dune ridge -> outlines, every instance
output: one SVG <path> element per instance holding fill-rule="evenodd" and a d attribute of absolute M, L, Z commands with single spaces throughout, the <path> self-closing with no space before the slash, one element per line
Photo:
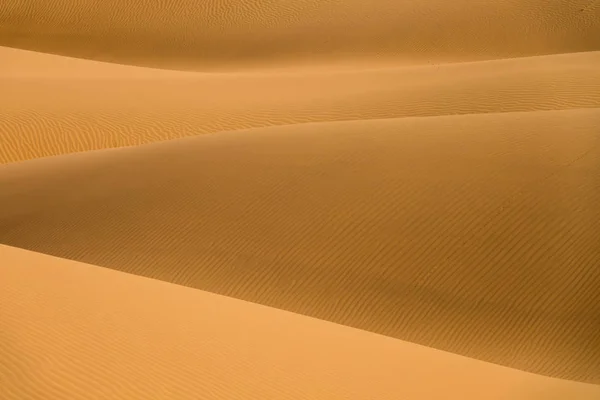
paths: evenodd
<path fill-rule="evenodd" d="M 463 399 L 520 400 L 596 399 L 600 393 L 600 387 L 555 379 L 517 371 L 330 323 L 188 288 L 0 245 L 0 294 L 2 325 L 0 347 L 0 397 L 5 400 L 30 399 L 170 399 L 363 399 L 368 398 L 409 400 L 459 398 Z"/>
<path fill-rule="evenodd" d="M 600 5 L 595 0 L 513 0 L 491 1 L 459 0 L 451 2 L 440 0 L 373 0 L 366 4 L 363 0 L 210 0 L 206 1 L 178 0 L 147 2 L 132 0 L 59 0 L 34 2 L 21 0 L 7 0 L 0 9 L 0 45 L 127 64 L 150 65 L 181 69 L 236 69 L 287 63 L 294 66 L 303 63 L 355 62 L 362 59 L 369 63 L 384 62 L 419 64 L 430 62 L 452 62 L 600 50 Z"/>
<path fill-rule="evenodd" d="M 523 111 L 533 111 L 600 107 L 600 52 L 596 52 L 433 66 L 404 68 L 334 70 L 232 74 L 196 74 L 123 67 L 84 61 L 67 60 L 54 56 L 25 54 L 7 49 L 0 50 L 15 60 L 12 65 L 0 67 L 0 80 L 5 96 L 0 98 L 0 164 L 72 152 L 133 145 L 229 130 L 310 122 Z"/>
<path fill-rule="evenodd" d="M 596 383 L 600 382 L 598 316 L 600 277 L 597 266 L 600 255 L 596 242 L 600 218 L 599 139 L 600 109 L 592 109 L 318 123 L 229 132 L 132 147 L 66 155 L 0 166 L 0 239 L 2 243 L 172 282 L 337 322 L 488 361 L 546 375 Z"/>
<path fill-rule="evenodd" d="M 0 3 L 0 399 L 8 399 L 343 399 L 588 400 L 600 398 L 600 3 L 594 0 L 202 0 L 55 0 L 47 1 L 7 0 Z"/>

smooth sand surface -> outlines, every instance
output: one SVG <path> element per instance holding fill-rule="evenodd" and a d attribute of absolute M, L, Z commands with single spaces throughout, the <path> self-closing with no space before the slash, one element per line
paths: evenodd
<path fill-rule="evenodd" d="M 134 147 L 71 154 L 0 166 L 0 242 L 189 286 L 305 314 L 533 372 L 591 382 L 600 382 L 600 335 L 598 329 L 600 310 L 600 247 L 597 240 L 600 229 L 600 109 L 490 114 L 304 124 L 207 135 Z"/>
<path fill-rule="evenodd" d="M 401 117 L 566 109 L 600 107 L 600 52 L 581 53 L 432 66 L 336 70 L 332 68 L 271 73 L 195 74 L 126 67 L 1 48 L 0 53 L 13 62 L 0 67 L 0 83 L 5 94 L 0 99 L 1 163 L 79 151 L 126 146 L 234 129 L 311 122 Z"/>
<path fill-rule="evenodd" d="M 0 399 L 286 399 L 483 399 L 583 400 L 599 398 L 600 378 L 600 0 L 202 0 L 141 1 L 137 0 L 5 0 L 0 7 Z"/>
<path fill-rule="evenodd" d="M 528 400 L 597 399 L 600 395 L 600 386 L 553 379 L 502 367 L 311 318 L 167 283 L 0 245 L 0 296 L 2 325 L 0 347 L 0 397 L 4 400 L 40 399 L 46 400 L 63 399 L 84 400 L 107 399 L 345 399 L 400 399 Z"/>
<path fill-rule="evenodd" d="M 594 0 L 454 0 L 191 0 L 167 0 L 147 2 L 136 0 L 50 0 L 46 1 L 4 0 L 0 12 L 0 45 L 115 62 L 200 70 L 215 69 L 236 69 L 285 63 L 291 65 L 311 63 L 342 62 L 420 64 L 430 62 L 451 62 L 585 51 L 600 50 L 600 4 Z"/>

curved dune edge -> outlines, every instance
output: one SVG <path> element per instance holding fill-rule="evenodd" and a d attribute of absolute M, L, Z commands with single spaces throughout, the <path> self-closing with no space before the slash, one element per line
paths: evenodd
<path fill-rule="evenodd" d="M 67 155 L 0 166 L 0 242 L 201 289 L 304 314 L 532 372 L 594 383 L 600 382 L 600 337 L 597 326 L 600 305 L 597 234 L 600 230 L 599 143 L 600 109 L 593 109 L 310 124 L 239 131 L 126 148 Z"/>
<path fill-rule="evenodd" d="M 164 78 L 191 77 L 209 74 L 204 73 L 168 70 L 164 69 L 126 65 L 84 59 L 75 57 L 47 54 L 29 50 L 4 47 L 0 47 L 0 58 L 2 62 L 0 66 L 0 79 L 21 79 L 25 78 L 74 79 L 82 78 L 87 79 L 110 78 L 130 79 L 149 78 Z"/>
<path fill-rule="evenodd" d="M 5 400 L 30 399 L 179 399 L 367 399 L 462 399 L 519 400 L 596 399 L 600 394 L 600 387 L 533 375 L 306 317 L 204 292 L 49 256 L 0 245 L 0 288 L 2 336 L 0 351 L 0 397 Z"/>
<path fill-rule="evenodd" d="M 527 0 L 476 1 L 470 0 L 447 1 L 443 0 L 371 0 L 368 4 L 363 0 L 295 0 L 291 1 L 257 0 L 172 0 L 168 2 L 140 2 L 136 0 L 110 0 L 101 2 L 85 0 L 58 0 L 42 2 L 27 2 L 19 0 L 5 0 L 0 11 L 0 45 L 121 63 L 185 69 L 235 69 L 286 63 L 293 65 L 337 62 L 400 62 L 408 64 L 435 62 L 454 62 L 600 50 L 600 4 L 589 0 Z"/>
<path fill-rule="evenodd" d="M 0 48 L 0 54 L 12 61 L 0 68 L 0 82 L 4 96 L 0 97 L 0 164 L 73 152 L 135 145 L 219 131 L 310 122 L 462 114 L 548 110 L 600 107 L 600 52 L 596 52 L 410 68 L 364 69 L 347 70 L 291 71 L 277 73 L 211 74 L 183 73 L 112 65 Z"/>

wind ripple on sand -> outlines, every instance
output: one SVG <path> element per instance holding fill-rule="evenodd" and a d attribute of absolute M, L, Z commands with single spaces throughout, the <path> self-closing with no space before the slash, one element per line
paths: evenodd
<path fill-rule="evenodd" d="M 213 74 L 169 73 L 131 67 L 127 68 L 77 60 L 68 61 L 56 56 L 41 55 L 25 57 L 22 52 L 0 49 L 12 59 L 21 61 L 0 69 L 0 82 L 5 96 L 0 98 L 0 163 L 88 150 L 126 146 L 226 130 L 310 122 L 402 117 L 545 110 L 600 107 L 600 52 L 547 56 L 495 61 L 418 67 L 337 71 L 329 70 L 279 73 Z M 25 68 L 33 64 L 48 67 L 35 70 Z M 132 78 L 139 69 L 139 77 Z"/>
<path fill-rule="evenodd" d="M 600 387 L 544 377 L 502 367 L 286 312 L 179 286 L 0 245 L 0 325 L 0 397 L 4 400 L 29 400 L 164 399 L 180 400 L 205 399 L 287 399 L 360 400 L 370 398 L 395 400 L 399 398 L 410 400 L 459 398 L 466 400 L 521 400 L 598 399 Z"/>
<path fill-rule="evenodd" d="M 0 242 L 106 267 L 98 267 L 0 245 L 0 399 L 163 399 L 393 399 L 588 400 L 600 398 L 599 386 L 563 381 L 555 377 L 600 384 L 600 15 L 600 2 L 591 0 L 419 0 L 180 0 L 141 2 L 137 0 L 7 0 L 0 4 L 0 46 L 0 68 Z M 545 375 L 551 378 L 486 363 L 482 360 Z M 28 52 L 26 48 L 80 58 Z M 107 64 L 85 58 L 136 65 Z"/>
<path fill-rule="evenodd" d="M 584 110 L 509 113 L 306 124 L 217 134 L 134 147 L 68 155 L 0 166 L 0 242 L 269 305 L 536 373 L 600 384 L 600 303 L 597 235 L 600 230 L 600 108 Z"/>
<path fill-rule="evenodd" d="M 137 0 L 56 0 L 48 1 L 4 0 L 0 9 L 0 45 L 121 63 L 193 69 L 238 69 L 249 66 L 331 62 L 400 62 L 406 64 L 433 62 L 454 62 L 600 50 L 600 3 L 593 0 L 510 0 L 492 1 L 470 0 L 285 0 L 180 0 L 141 2 Z"/>

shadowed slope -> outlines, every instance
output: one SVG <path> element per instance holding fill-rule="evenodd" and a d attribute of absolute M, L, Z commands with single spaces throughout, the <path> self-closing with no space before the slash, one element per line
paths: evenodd
<path fill-rule="evenodd" d="M 0 245 L 0 336 L 0 397 L 4 400 L 170 399 L 175 400 L 194 399 L 281 399 L 354 400 L 372 398 L 386 400 L 458 399 L 463 400 L 523 400 L 598 399 L 600 387 L 548 378 L 501 367 L 310 318 L 166 283 Z"/>
<path fill-rule="evenodd" d="M 68 155 L 0 166 L 0 242 L 224 294 L 325 319 L 529 371 L 596 383 L 600 382 L 600 291 L 598 232 L 600 228 L 600 109 L 496 114 L 297 125 L 218 134 L 137 147 Z"/>
<path fill-rule="evenodd" d="M 264 65 L 288 61 L 292 63 L 365 59 L 393 60 L 407 63 L 444 62 L 600 50 L 600 4 L 593 0 L 506 0 L 496 1 L 462 0 L 451 1 L 441 0 L 285 0 L 178 0 L 142 2 L 135 0 L 60 0 L 44 1 L 4 0 L 0 9 L 0 45 L 36 50 L 93 59 L 144 65 L 156 65 L 174 68 L 239 68 L 243 65 L 256 64 Z"/>
<path fill-rule="evenodd" d="M 380 118 L 600 107 L 600 52 L 585 53 L 423 67 L 351 70 L 324 69 L 317 72 L 300 71 L 283 73 L 221 74 L 196 74 L 127 67 L 5 49 L 0 50 L 12 62 L 0 67 L 0 82 L 4 96 L 0 97 L 0 163 L 80 151 L 132 145 L 226 130 L 304 122 L 369 119 Z"/>

